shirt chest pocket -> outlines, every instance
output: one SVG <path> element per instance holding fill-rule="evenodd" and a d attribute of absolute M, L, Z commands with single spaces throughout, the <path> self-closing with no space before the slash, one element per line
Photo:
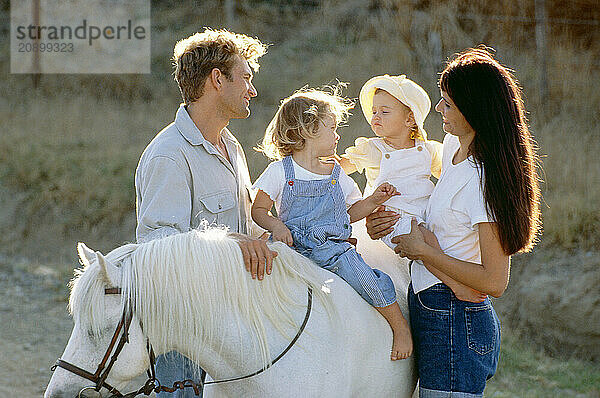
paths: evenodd
<path fill-rule="evenodd" d="M 210 224 L 221 224 L 227 222 L 224 218 L 235 206 L 235 200 L 233 195 L 230 191 L 222 190 L 197 197 L 197 211 L 193 218 L 193 226 L 194 228 L 198 227 L 201 221 L 205 220 Z"/>

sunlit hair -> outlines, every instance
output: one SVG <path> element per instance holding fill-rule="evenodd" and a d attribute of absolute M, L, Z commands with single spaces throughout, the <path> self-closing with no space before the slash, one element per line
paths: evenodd
<path fill-rule="evenodd" d="M 410 127 L 410 139 L 418 139 L 424 141 L 427 139 L 423 135 L 419 130 L 418 126 L 414 118 L 414 114 L 410 107 L 405 104 L 401 101 L 396 98 L 386 90 L 381 88 L 377 88 L 374 93 L 374 95 L 375 95 L 380 92 L 388 93 L 391 96 L 399 102 L 401 106 L 405 108 L 408 112 L 413 115 L 413 123 Z"/>
<path fill-rule="evenodd" d="M 522 251 L 529 251 L 534 245 L 541 223 L 539 206 L 540 196 L 538 177 L 536 170 L 538 163 L 535 144 L 528 127 L 520 88 L 517 81 L 509 70 L 496 61 L 488 48 L 482 47 L 474 49 L 469 49 L 459 55 L 447 65 L 440 77 L 440 88 L 447 93 L 476 133 L 469 149 L 478 168 L 483 170 L 482 188 L 489 215 L 497 222 L 502 247 L 505 253 L 509 255 Z"/>
<path fill-rule="evenodd" d="M 341 96 L 341 91 L 345 84 L 340 83 L 335 86 L 329 86 L 322 89 L 302 88 L 289 97 L 282 100 L 280 107 L 266 129 L 262 144 L 255 149 L 263 153 L 271 159 L 278 160 L 304 148 L 307 138 L 316 137 L 319 126 L 328 117 L 333 117 L 337 126 L 346 122 L 351 110 L 354 106 L 354 102 L 348 98 Z"/>
<path fill-rule="evenodd" d="M 179 40 L 175 46 L 172 60 L 174 68 L 174 77 L 178 84 L 185 105 L 192 103 L 203 95 L 204 87 L 207 78 L 215 67 L 219 69 L 228 80 L 232 80 L 232 69 L 238 56 L 246 60 L 255 72 L 259 69 L 258 59 L 266 53 L 267 47 L 257 39 L 242 34 L 238 34 L 225 30 L 213 30 L 206 27 L 203 32 L 199 32 L 185 39 Z"/>

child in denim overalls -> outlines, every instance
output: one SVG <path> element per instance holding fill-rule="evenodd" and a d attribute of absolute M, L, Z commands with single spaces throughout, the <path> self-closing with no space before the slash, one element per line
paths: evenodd
<path fill-rule="evenodd" d="M 304 89 L 284 100 L 267 129 L 260 150 L 273 159 L 282 159 L 270 164 L 253 186 L 259 190 L 252 207 L 252 217 L 257 224 L 271 232 L 273 239 L 285 242 L 320 266 L 335 273 L 347 282 L 368 302 L 384 316 L 392 328 L 394 338 L 391 354 L 391 360 L 408 358 L 412 352 L 412 341 L 408 324 L 403 315 L 397 302 L 393 283 L 388 275 L 367 265 L 350 242 L 351 223 L 365 217 L 381 204 L 398 193 L 392 185 L 385 183 L 376 188 L 371 195 L 363 199 L 354 181 L 345 174 L 338 163 L 322 159 L 332 157 L 335 153 L 339 136 L 336 131 L 338 124 L 344 121 L 352 105 L 350 101 L 339 96 L 336 90 L 331 94 L 324 91 Z M 279 218 L 269 215 L 274 203 Z"/>

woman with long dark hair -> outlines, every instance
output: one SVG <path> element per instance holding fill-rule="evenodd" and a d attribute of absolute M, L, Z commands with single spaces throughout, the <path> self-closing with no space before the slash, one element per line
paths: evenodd
<path fill-rule="evenodd" d="M 395 237 L 392 241 L 397 243 L 396 253 L 417 261 L 412 262 L 409 302 L 411 325 L 420 380 L 420 397 L 481 397 L 487 381 L 495 372 L 499 358 L 500 325 L 489 298 L 479 303 L 460 301 L 437 276 L 440 272 L 476 290 L 494 297 L 503 295 L 509 280 L 511 254 L 532 249 L 540 224 L 539 193 L 534 142 L 528 129 L 520 88 L 509 70 L 496 61 L 486 48 L 468 49 L 460 54 L 445 67 L 440 79 L 441 98 L 435 109 L 441 113 L 445 133 L 441 176 L 430 198 L 426 214 L 427 228 L 413 224 L 412 233 Z M 368 217 L 367 226 L 372 239 L 384 235 L 391 220 L 389 213 L 381 212 Z"/>

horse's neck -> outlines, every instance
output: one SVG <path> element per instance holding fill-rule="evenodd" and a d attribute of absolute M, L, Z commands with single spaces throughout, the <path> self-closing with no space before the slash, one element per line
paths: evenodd
<path fill-rule="evenodd" d="M 220 287 L 220 298 L 205 295 L 211 287 L 190 279 L 202 277 L 197 273 L 191 273 L 186 277 L 187 284 L 174 292 L 169 286 L 161 286 L 159 282 L 166 279 L 161 277 L 154 283 L 149 283 L 150 278 L 144 277 L 131 278 L 135 282 L 133 289 L 140 299 L 138 309 L 151 343 L 155 346 L 157 354 L 172 350 L 178 351 L 189 357 L 216 378 L 235 377 L 261 369 L 264 363 L 259 344 L 256 339 L 257 330 L 264 329 L 269 348 L 268 357 L 272 358 L 281 352 L 297 331 L 297 327 L 278 322 L 287 336 L 282 336 L 275 328 L 262 311 L 277 315 L 283 309 L 274 309 L 273 300 L 258 294 L 251 297 L 231 300 L 223 299 L 223 295 L 228 298 L 234 297 L 238 290 L 229 295 Z M 284 286 L 293 301 L 299 303 L 299 306 L 284 306 L 293 312 L 293 318 L 297 325 L 301 324 L 305 314 L 306 290 L 304 283 L 292 279 L 289 284 L 277 285 Z M 257 310 L 259 314 L 250 314 L 249 318 L 255 317 L 253 327 L 248 326 L 244 321 L 238 321 L 236 314 L 251 312 L 245 303 Z M 195 294 L 199 285 L 204 287 L 198 291 L 205 294 L 201 296 Z M 215 299 L 221 306 L 210 308 Z M 233 289 L 236 284 L 223 284 L 227 288 Z M 201 297 L 193 301 L 188 301 L 191 297 Z M 147 269 L 141 267 L 140 274 Z M 254 285 L 261 282 L 251 281 Z M 259 288 L 260 284 L 251 286 Z M 199 302 L 206 302 L 204 306 Z M 240 272 L 244 272 L 240 266 Z"/>
<path fill-rule="evenodd" d="M 184 333 L 179 333 L 165 351 L 175 350 L 195 360 L 196 364 L 206 371 L 215 379 L 221 379 L 241 376 L 255 372 L 263 367 L 257 341 L 249 328 L 238 322 L 232 314 L 224 314 L 213 330 L 209 331 L 214 338 L 206 344 L 202 344 L 199 338 L 195 339 Z M 292 328 L 286 329 L 287 337 L 282 336 L 269 322 L 265 320 L 265 326 L 270 348 L 270 357 L 273 358 L 279 354 L 297 331 Z"/>

